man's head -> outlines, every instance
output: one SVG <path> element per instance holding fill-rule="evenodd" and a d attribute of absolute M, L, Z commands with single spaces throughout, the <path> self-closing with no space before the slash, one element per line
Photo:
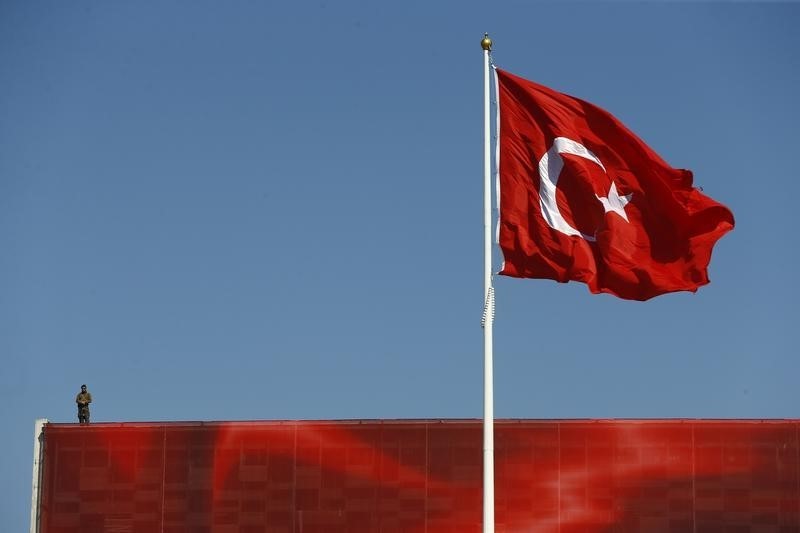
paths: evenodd
<path fill-rule="evenodd" d="M 87 388 L 88 387 L 84 384 L 82 385 L 81 386 L 81 390 L 82 392 L 86 392 Z"/>

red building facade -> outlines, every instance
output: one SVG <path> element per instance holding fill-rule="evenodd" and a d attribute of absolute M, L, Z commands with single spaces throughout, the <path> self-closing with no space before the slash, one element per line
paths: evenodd
<path fill-rule="evenodd" d="M 390 420 L 376 421 L 263 422 L 74 424 L 46 424 L 44 428 L 39 514 L 40 533 L 181 533 L 317 533 L 321 532 L 464 533 L 481 531 L 482 432 L 480 420 Z M 622 420 L 497 420 L 495 428 L 496 532 L 800 532 L 800 421 Z"/>

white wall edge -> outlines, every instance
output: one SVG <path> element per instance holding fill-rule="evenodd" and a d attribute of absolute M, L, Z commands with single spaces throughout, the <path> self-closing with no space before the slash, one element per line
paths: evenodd
<path fill-rule="evenodd" d="M 41 495 L 40 491 L 41 483 L 43 454 L 44 450 L 44 427 L 49 421 L 44 418 L 40 418 L 35 421 L 33 456 L 32 489 L 31 510 L 30 533 L 39 533 L 40 529 L 40 511 Z"/>

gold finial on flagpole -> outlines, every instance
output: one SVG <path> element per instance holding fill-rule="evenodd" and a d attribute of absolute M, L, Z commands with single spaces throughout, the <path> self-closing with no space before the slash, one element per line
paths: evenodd
<path fill-rule="evenodd" d="M 481 41 L 482 50 L 491 51 L 492 44 L 492 40 L 489 38 L 488 33 L 484 33 L 484 37 Z"/>

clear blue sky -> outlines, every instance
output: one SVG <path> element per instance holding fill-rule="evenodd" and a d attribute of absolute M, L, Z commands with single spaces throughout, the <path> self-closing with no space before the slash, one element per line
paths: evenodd
<path fill-rule="evenodd" d="M 94 421 L 481 417 L 482 407 L 482 34 L 488 30 L 495 42 L 494 61 L 509 71 L 593 102 L 614 113 L 674 166 L 693 169 L 697 185 L 733 210 L 738 226 L 717 244 L 710 268 L 712 282 L 697 293 L 670 294 L 642 304 L 590 294 L 584 285 L 498 278 L 495 336 L 497 417 L 799 417 L 800 409 L 798 342 L 798 125 L 800 121 L 800 4 L 689 3 L 382 2 L 6 2 L 0 3 L 0 348 L 4 450 L 0 457 L 0 520 L 3 531 L 27 531 L 34 419 L 73 422 L 79 384 L 90 385 Z"/>

